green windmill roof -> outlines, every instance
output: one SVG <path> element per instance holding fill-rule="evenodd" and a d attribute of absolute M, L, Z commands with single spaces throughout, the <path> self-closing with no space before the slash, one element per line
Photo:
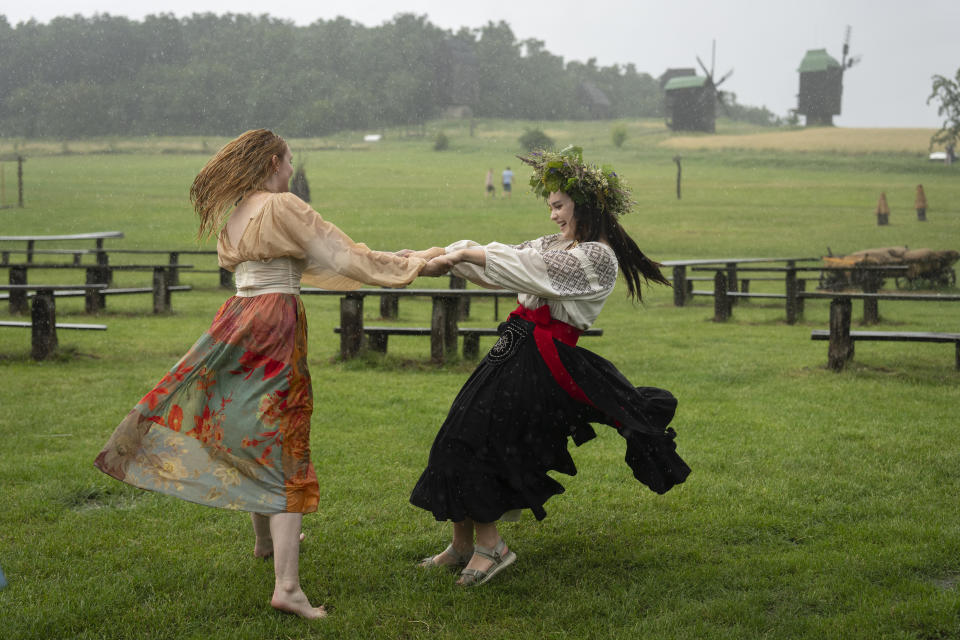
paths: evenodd
<path fill-rule="evenodd" d="M 838 68 L 841 66 L 839 62 L 828 54 L 826 49 L 813 49 L 807 51 L 798 70 L 800 73 L 824 71 L 831 68 Z"/>
<path fill-rule="evenodd" d="M 666 91 L 678 89 L 695 88 L 703 87 L 706 82 L 706 77 L 700 76 L 691 75 L 687 76 L 677 76 L 670 79 L 663 88 Z"/>

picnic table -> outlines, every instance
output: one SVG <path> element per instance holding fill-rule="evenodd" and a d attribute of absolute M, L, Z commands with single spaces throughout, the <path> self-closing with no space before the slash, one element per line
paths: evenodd
<path fill-rule="evenodd" d="M 55 309 L 55 291 L 66 291 L 73 290 L 87 292 L 105 289 L 108 285 L 100 283 L 81 285 L 31 285 L 27 284 L 9 285 L 0 285 L 0 291 L 24 292 L 32 289 L 35 293 L 31 307 L 31 322 L 17 321 L 1 321 L 0 327 L 31 329 L 31 358 L 38 360 L 45 359 L 55 352 L 58 345 L 56 329 L 91 330 L 106 330 L 106 325 L 96 324 L 57 323 Z"/>

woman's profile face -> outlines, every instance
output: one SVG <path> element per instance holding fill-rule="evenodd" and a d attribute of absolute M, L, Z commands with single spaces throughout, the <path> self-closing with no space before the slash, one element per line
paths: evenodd
<path fill-rule="evenodd" d="M 550 215 L 550 219 L 558 225 L 561 235 L 564 239 L 572 241 L 576 239 L 576 221 L 574 217 L 574 202 L 567 194 L 558 191 L 550 193 L 547 199 Z"/>
<path fill-rule="evenodd" d="M 293 174 L 292 153 L 288 145 L 287 147 L 286 145 L 283 157 L 279 161 L 279 166 L 277 167 L 278 175 L 277 173 L 278 180 L 281 184 L 288 185 Z"/>

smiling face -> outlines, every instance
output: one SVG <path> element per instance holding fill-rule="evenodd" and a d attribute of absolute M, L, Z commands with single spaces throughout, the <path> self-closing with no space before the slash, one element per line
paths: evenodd
<path fill-rule="evenodd" d="M 576 221 L 574 215 L 574 201 L 565 193 L 559 191 L 550 193 L 547 199 L 550 215 L 550 219 L 558 225 L 560 233 L 564 239 L 572 241 L 576 239 Z"/>

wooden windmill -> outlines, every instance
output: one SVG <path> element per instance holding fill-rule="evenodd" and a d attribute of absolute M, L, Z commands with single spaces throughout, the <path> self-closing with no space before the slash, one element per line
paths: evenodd
<path fill-rule="evenodd" d="M 841 114 L 842 85 L 844 72 L 860 60 L 860 56 L 848 57 L 851 28 L 847 25 L 842 51 L 842 59 L 839 63 L 827 53 L 826 49 L 813 49 L 806 52 L 799 69 L 800 79 L 797 113 L 806 116 L 806 126 L 833 126 L 833 116 Z"/>
<path fill-rule="evenodd" d="M 692 131 L 715 132 L 716 106 L 718 101 L 725 111 L 724 93 L 717 88 L 733 74 L 732 69 L 718 80 L 714 81 L 715 40 L 712 47 L 711 64 L 709 71 L 698 55 L 696 59 L 706 76 L 697 76 L 694 68 L 668 69 L 661 77 L 661 84 L 664 90 L 667 124 L 670 129 L 676 131 Z"/>

